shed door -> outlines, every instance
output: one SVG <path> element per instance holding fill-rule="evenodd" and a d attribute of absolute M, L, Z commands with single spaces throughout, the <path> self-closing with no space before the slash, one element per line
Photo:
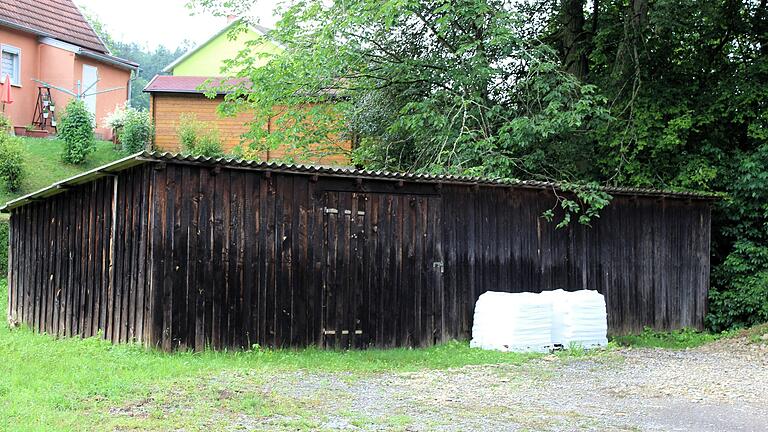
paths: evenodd
<path fill-rule="evenodd" d="M 440 196 L 422 196 L 340 192 L 326 192 L 324 196 L 323 299 L 322 336 L 323 346 L 341 349 L 371 346 L 427 346 L 443 339 L 443 268 L 440 225 L 441 201 Z"/>

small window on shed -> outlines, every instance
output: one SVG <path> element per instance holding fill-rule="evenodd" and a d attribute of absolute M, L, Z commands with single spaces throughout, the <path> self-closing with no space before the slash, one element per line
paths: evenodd
<path fill-rule="evenodd" d="M 5 82 L 6 75 L 10 76 L 10 80 L 12 84 L 17 86 L 21 85 L 21 65 L 20 61 L 21 53 L 21 49 L 6 45 L 3 45 L 0 49 L 2 56 L 2 61 L 0 65 L 0 81 Z"/>

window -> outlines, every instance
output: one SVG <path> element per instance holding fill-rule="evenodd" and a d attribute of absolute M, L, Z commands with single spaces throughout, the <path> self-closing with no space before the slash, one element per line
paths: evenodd
<path fill-rule="evenodd" d="M 10 76 L 12 85 L 21 85 L 21 68 L 20 64 L 21 50 L 17 48 L 6 45 L 3 45 L 0 51 L 2 55 L 2 60 L 0 64 L 0 82 L 5 82 L 6 75 Z"/>

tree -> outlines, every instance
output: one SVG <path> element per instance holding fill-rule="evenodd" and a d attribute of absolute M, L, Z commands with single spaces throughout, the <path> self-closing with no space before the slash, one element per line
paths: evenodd
<path fill-rule="evenodd" d="M 768 140 L 768 10 L 767 0 L 673 0 L 609 2 L 574 0 L 534 0 L 507 2 L 499 0 L 421 1 L 409 0 L 328 2 L 317 0 L 296 0 L 287 5 L 272 37 L 286 48 L 264 68 L 254 68 L 257 53 L 247 50 L 229 63 L 231 75 L 249 79 L 250 85 L 235 86 L 222 108 L 225 113 L 248 108 L 256 112 L 250 137 L 255 148 L 287 143 L 298 150 L 309 150 L 311 143 L 345 133 L 361 139 L 354 155 L 356 163 L 370 168 L 564 180 L 568 182 L 711 191 L 723 195 L 714 212 L 710 327 L 717 330 L 765 320 L 768 265 L 768 168 L 765 157 Z M 228 14 L 231 7 L 247 9 L 248 0 L 192 0 L 192 5 Z M 285 128 L 266 132 L 264 121 L 279 114 Z M 276 106 L 289 107 L 278 114 Z"/>
<path fill-rule="evenodd" d="M 294 154 L 317 151 L 309 145 L 319 141 L 330 143 L 337 135 L 358 136 L 363 143 L 353 157 L 360 165 L 398 170 L 481 174 L 506 177 L 531 176 L 570 178 L 581 169 L 580 160 L 590 151 L 583 136 L 588 124 L 606 119 L 603 100 L 592 87 L 559 70 L 557 54 L 547 45 L 525 38 L 526 18 L 502 1 L 468 0 L 449 2 L 390 1 L 385 3 L 361 1 L 327 3 L 317 0 L 293 2 L 271 36 L 286 49 L 263 67 L 256 67 L 256 58 L 264 54 L 248 51 L 228 63 L 229 74 L 248 79 L 248 84 L 229 86 L 224 113 L 246 109 L 256 111 L 249 139 L 256 148 L 290 144 Z M 278 118 L 279 126 L 267 132 L 265 124 L 268 118 Z"/>

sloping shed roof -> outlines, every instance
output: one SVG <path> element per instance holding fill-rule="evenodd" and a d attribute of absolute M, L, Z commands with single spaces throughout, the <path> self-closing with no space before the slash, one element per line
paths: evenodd
<path fill-rule="evenodd" d="M 197 157 L 168 153 L 149 152 L 145 151 L 131 155 L 108 164 L 55 183 L 48 187 L 8 202 L 0 208 L 0 212 L 6 212 L 31 202 L 64 192 L 70 187 L 89 182 L 98 178 L 110 175 L 141 164 L 157 162 L 184 163 L 202 166 L 218 166 L 293 174 L 316 175 L 367 179 L 372 180 L 388 180 L 421 183 L 461 184 L 494 187 L 510 187 L 524 189 L 553 190 L 561 188 L 558 183 L 539 181 L 507 179 L 496 179 L 450 175 L 436 175 L 363 170 L 309 165 L 298 165 L 238 159 Z M 719 199 L 715 195 L 697 192 L 660 190 L 639 188 L 611 187 L 603 187 L 602 190 L 613 195 L 650 196 L 699 200 L 712 200 Z"/>
<path fill-rule="evenodd" d="M 103 42 L 95 32 L 72 0 L 2 0 L 0 7 L 0 26 L 4 23 L 34 32 L 38 34 L 51 37 L 83 47 L 102 54 L 110 53 Z"/>
<path fill-rule="evenodd" d="M 222 82 L 222 79 L 214 77 L 184 76 L 171 76 L 157 75 L 148 83 L 143 92 L 152 93 L 174 93 L 203 94 L 206 92 L 200 88 L 211 88 L 216 89 L 221 85 L 235 85 L 247 82 L 245 79 L 233 79 Z M 222 94 L 218 89 L 217 94 Z"/>

